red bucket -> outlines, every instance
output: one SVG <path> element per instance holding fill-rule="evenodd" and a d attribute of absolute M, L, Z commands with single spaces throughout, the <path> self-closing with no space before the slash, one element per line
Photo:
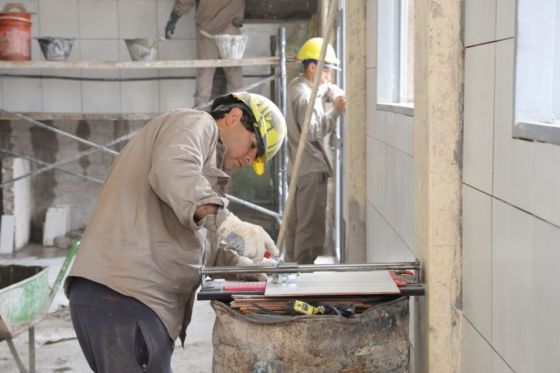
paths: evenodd
<path fill-rule="evenodd" d="M 0 60 L 25 61 L 31 59 L 31 28 L 32 24 L 31 17 L 31 13 L 27 12 L 23 4 L 11 3 L 7 3 L 0 15 Z M 19 11 L 12 12 L 15 9 Z"/>

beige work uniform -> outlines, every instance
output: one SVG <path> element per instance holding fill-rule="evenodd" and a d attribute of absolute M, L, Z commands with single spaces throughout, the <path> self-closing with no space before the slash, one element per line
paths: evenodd
<path fill-rule="evenodd" d="M 324 138 L 336 128 L 336 121 L 339 115 L 338 110 L 334 107 L 325 112 L 325 104 L 344 92 L 331 83 L 321 86 L 314 104 L 312 116 L 309 125 L 307 138 L 299 170 L 293 205 L 287 222 L 286 245 L 286 261 L 295 261 L 301 264 L 312 264 L 323 249 L 325 238 L 325 219 L 327 195 L 327 185 L 328 177 L 332 175 L 332 167 L 322 142 Z M 312 85 L 304 76 L 300 75 L 289 83 L 288 88 L 287 108 L 288 148 L 289 163 L 288 168 L 288 176 L 290 180 L 293 176 L 293 167 L 303 125 L 306 110 L 311 95 Z"/>
<path fill-rule="evenodd" d="M 199 59 L 220 59 L 219 52 L 214 41 L 200 34 L 199 30 L 203 30 L 213 35 L 218 34 L 227 34 L 240 35 L 240 29 L 237 25 L 241 24 L 244 18 L 245 0 L 200 0 L 197 5 L 196 12 L 197 38 L 197 51 Z M 198 68 L 195 95 L 195 105 L 201 105 L 209 101 L 211 96 L 213 79 L 215 70 L 213 66 L 208 68 Z M 223 69 L 225 73 L 229 92 L 238 90 L 243 87 L 242 67 L 228 67 Z M 194 4 L 195 0 L 176 0 L 174 7 L 174 11 L 181 16 L 188 12 Z"/>
<path fill-rule="evenodd" d="M 195 292 L 200 282 L 200 268 L 206 257 L 207 264 L 222 265 L 235 265 L 239 257 L 231 252 L 211 252 L 210 247 L 217 247 L 217 235 L 212 235 L 213 246 L 207 238 L 207 234 L 214 232 L 229 213 L 226 200 L 218 195 L 214 189 L 230 179 L 221 169 L 223 149 L 217 125 L 209 114 L 193 110 L 178 110 L 155 117 L 122 150 L 113 164 L 98 198 L 95 210 L 86 230 L 69 276 L 79 276 L 104 285 L 120 293 L 137 299 L 154 311 L 164 324 L 172 341 L 179 336 L 184 343 L 186 327 L 190 321 Z M 217 215 L 210 215 L 198 222 L 193 219 L 196 208 L 204 203 L 223 206 Z"/>

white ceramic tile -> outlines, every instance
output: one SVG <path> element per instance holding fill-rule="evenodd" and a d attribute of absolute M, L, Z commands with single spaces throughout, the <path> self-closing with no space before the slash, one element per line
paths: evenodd
<path fill-rule="evenodd" d="M 166 80 L 160 82 L 160 110 L 164 112 L 178 108 L 190 108 L 194 105 L 194 101 L 193 97 L 195 84 L 195 80 Z"/>
<path fill-rule="evenodd" d="M 170 40 L 160 41 L 158 46 L 159 58 L 161 60 L 190 60 L 197 59 L 196 40 L 192 39 L 184 39 L 176 40 L 172 39 Z"/>
<path fill-rule="evenodd" d="M 193 7 L 190 11 L 181 17 L 177 23 L 172 39 L 196 38 L 195 7 Z M 165 28 L 173 7 L 174 2 L 167 0 L 163 1 L 157 0 L 157 27 L 158 37 L 165 37 Z"/>
<path fill-rule="evenodd" d="M 367 68 L 366 71 L 366 119 L 367 121 L 366 132 L 368 136 L 375 136 L 376 114 L 376 68 Z"/>
<path fill-rule="evenodd" d="M 75 37 L 79 36 L 78 7 L 76 1 L 60 0 L 43 0 L 38 3 L 38 7 L 40 20 L 40 36 L 65 37 Z"/>
<path fill-rule="evenodd" d="M 386 140 L 386 133 L 387 111 L 377 110 L 376 113 L 375 117 L 374 136 L 375 137 L 379 140 L 385 142 Z"/>
<path fill-rule="evenodd" d="M 120 40 L 105 40 L 94 39 L 90 40 L 81 40 L 81 56 L 84 61 L 119 61 L 119 44 Z M 119 78 L 119 71 L 112 69 L 82 69 L 82 76 L 94 78 Z"/>
<path fill-rule="evenodd" d="M 493 125 L 494 119 L 494 78 L 495 44 L 487 44 L 466 49 L 465 58 L 464 127 L 463 179 L 468 184 L 488 193 L 492 192 Z"/>
<path fill-rule="evenodd" d="M 382 213 L 386 212 L 385 202 L 386 198 L 385 191 L 386 178 L 385 175 L 387 171 L 386 168 L 386 159 L 385 155 L 386 149 L 386 145 L 378 140 L 368 137 L 368 156 L 367 160 L 368 168 L 368 183 L 367 187 L 368 191 L 368 198 L 375 207 L 378 210 Z"/>
<path fill-rule="evenodd" d="M 79 4 L 80 24 L 80 38 L 106 39 L 119 39 L 118 13 L 117 2 L 113 0 L 80 0 Z"/>
<path fill-rule="evenodd" d="M 545 220 L 560 226 L 560 173 L 558 172 L 560 163 L 560 146 L 552 144 L 538 143 L 534 143 L 534 157 L 535 161 L 534 165 L 533 196 L 533 203 L 534 209 L 531 211 Z"/>
<path fill-rule="evenodd" d="M 496 28 L 496 38 L 497 40 L 514 37 L 515 31 L 515 0 L 496 0 L 497 2 L 496 15 L 497 13 Z"/>
<path fill-rule="evenodd" d="M 560 319 L 557 312 L 560 307 L 560 297 L 557 296 L 558 292 L 557 285 L 560 280 L 560 272 L 556 270 L 556 264 L 560 262 L 560 228 L 538 219 L 532 217 L 534 228 L 532 243 L 530 250 L 533 254 L 534 260 L 526 265 L 532 265 L 534 282 L 532 291 L 533 299 L 532 305 L 534 314 L 534 336 L 532 348 L 534 352 L 534 365 L 530 371 L 537 372 L 547 372 L 560 371 L 560 355 L 558 351 L 560 340 Z M 559 189 L 555 189 L 557 195 Z"/>
<path fill-rule="evenodd" d="M 86 113 L 121 113 L 121 93 L 120 82 L 93 82 L 85 81 L 82 83 L 83 103 L 83 111 Z"/>
<path fill-rule="evenodd" d="M 462 372 L 479 372 L 481 373 L 486 372 L 490 373 L 492 370 L 492 350 L 490 346 L 471 324 L 467 319 L 463 319 L 463 366 Z"/>
<path fill-rule="evenodd" d="M 366 68 L 372 68 L 377 66 L 377 1 L 368 1 L 366 4 Z"/>
<path fill-rule="evenodd" d="M 407 246 L 402 239 L 387 223 L 385 219 L 372 205 L 368 203 L 367 218 L 367 240 L 368 244 L 367 253 L 367 262 L 383 262 L 410 261 L 414 260 L 414 256 L 412 252 Z"/>
<path fill-rule="evenodd" d="M 463 292 L 463 313 L 483 336 L 486 340 L 491 340 L 491 292 L 492 288 L 491 277 L 492 261 L 491 240 L 492 216 L 491 197 L 466 185 L 463 185 L 462 231 L 463 253 L 463 274 L 462 278 Z"/>
<path fill-rule="evenodd" d="M 514 40 L 507 40 L 496 43 L 496 79 L 495 88 L 494 163 L 493 194 L 503 200 L 527 210 L 531 211 L 534 169 L 534 143 L 526 141 L 512 139 L 513 119 L 513 105 L 514 95 L 513 88 L 514 74 L 513 70 L 514 54 Z"/>
<path fill-rule="evenodd" d="M 132 0 L 128 1 L 118 1 L 118 16 L 120 39 L 130 38 L 136 38 L 155 37 L 158 35 L 157 24 L 157 11 L 156 2 L 153 1 Z"/>
<path fill-rule="evenodd" d="M 537 316 L 536 309 L 540 307 L 543 300 L 538 300 L 534 298 L 535 286 L 535 275 L 543 269 L 534 267 L 533 226 L 533 218 L 524 212 L 493 198 L 492 207 L 492 344 L 496 350 L 515 371 L 524 372 L 534 372 L 535 354 L 533 347 L 538 341 L 535 335 L 534 321 Z"/>
<path fill-rule="evenodd" d="M 42 99 L 42 83 L 41 79 L 29 79 L 3 78 L 3 100 L 4 108 L 11 111 L 22 112 L 40 112 L 43 110 Z"/>
<path fill-rule="evenodd" d="M 387 133 L 386 142 L 400 151 L 405 153 L 411 156 L 411 151 L 410 147 L 412 143 L 411 139 L 412 137 L 412 118 L 403 114 L 397 113 L 390 113 L 392 114 L 387 116 L 386 129 Z"/>
<path fill-rule="evenodd" d="M 43 84 L 43 111 L 47 112 L 78 113 L 82 112 L 81 91 L 81 82 L 79 81 L 62 80 L 54 79 L 43 79 L 42 86 Z"/>
<path fill-rule="evenodd" d="M 492 358 L 492 373 L 515 373 L 511 369 L 502 359 L 495 351 L 493 351 Z"/>
<path fill-rule="evenodd" d="M 366 262 L 374 262 L 375 254 L 376 250 L 380 245 L 380 240 L 378 224 L 378 214 L 371 203 L 367 200 L 366 205 Z"/>
<path fill-rule="evenodd" d="M 123 113 L 135 113 L 139 112 L 148 113 L 159 113 L 159 83 L 156 81 L 140 81 L 138 82 L 123 82 L 121 86 L 121 109 Z"/>
<path fill-rule="evenodd" d="M 245 58 L 260 57 L 266 57 L 271 56 L 273 52 L 271 49 L 271 38 L 277 36 L 278 30 L 277 25 L 259 24 L 245 24 L 242 29 L 242 34 L 249 36 L 244 55 Z M 250 66 L 242 68 L 245 74 L 270 74 L 271 70 L 271 66 Z"/>
<path fill-rule="evenodd" d="M 465 0 L 465 46 L 469 46 L 492 41 L 495 39 L 496 23 L 496 0 Z"/>

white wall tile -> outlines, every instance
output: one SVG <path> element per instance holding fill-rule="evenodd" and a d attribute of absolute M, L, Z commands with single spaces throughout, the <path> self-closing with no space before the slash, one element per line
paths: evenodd
<path fill-rule="evenodd" d="M 372 203 L 375 208 L 383 214 L 386 210 L 386 199 L 385 190 L 386 178 L 385 176 L 387 171 L 386 166 L 386 159 L 385 155 L 386 151 L 386 145 L 373 138 L 368 137 L 368 145 L 367 150 L 368 154 L 367 159 L 368 171 L 367 178 L 368 200 Z"/>
<path fill-rule="evenodd" d="M 178 108 L 191 108 L 194 104 L 193 96 L 195 84 L 195 80 L 166 80 L 160 82 L 160 111 L 164 112 Z"/>
<path fill-rule="evenodd" d="M 117 2 L 113 0 L 80 0 L 79 4 L 80 24 L 80 38 L 106 39 L 118 39 L 119 37 L 118 13 Z"/>
<path fill-rule="evenodd" d="M 172 40 L 160 41 L 158 46 L 159 58 L 161 60 L 179 60 L 183 59 L 186 60 L 197 59 L 196 40 L 192 39 L 182 39 L 178 40 L 170 39 Z"/>
<path fill-rule="evenodd" d="M 383 262 L 410 261 L 414 261 L 414 254 L 399 235 L 391 227 L 386 221 L 372 205 L 368 202 L 367 207 L 367 234 L 366 232 L 368 246 L 367 251 L 367 262 Z"/>
<path fill-rule="evenodd" d="M 465 0 L 465 46 L 469 46 L 492 41 L 495 39 L 496 23 L 496 0 Z"/>
<path fill-rule="evenodd" d="M 42 79 L 27 79 L 5 78 L 3 80 L 3 100 L 4 108 L 11 111 L 22 112 L 40 112 L 43 110 L 42 99 Z"/>
<path fill-rule="evenodd" d="M 376 75 L 377 73 L 375 68 L 367 68 L 366 71 L 366 80 L 367 78 L 366 87 L 366 117 L 367 123 L 366 132 L 368 136 L 375 136 L 376 116 Z"/>
<path fill-rule="evenodd" d="M 156 2 L 152 1 L 132 0 L 128 1 L 118 1 L 118 17 L 120 38 L 136 38 L 155 37 L 158 35 L 157 24 L 157 11 Z"/>
<path fill-rule="evenodd" d="M 82 111 L 81 81 L 75 81 L 51 79 L 43 79 L 42 85 L 43 101 L 43 111 L 48 112 L 71 112 L 78 113 Z"/>
<path fill-rule="evenodd" d="M 497 17 L 496 24 L 496 38 L 497 40 L 514 37 L 515 31 L 515 0 L 497 0 L 497 8 L 496 13 Z"/>
<path fill-rule="evenodd" d="M 83 105 L 83 111 L 86 113 L 121 113 L 121 95 L 120 82 L 95 82 L 85 81 L 82 83 Z"/>
<path fill-rule="evenodd" d="M 377 1 L 368 1 L 366 4 L 366 68 L 373 68 L 377 66 Z"/>
<path fill-rule="evenodd" d="M 388 113 L 386 123 L 386 142 L 390 145 L 404 153 L 412 155 L 412 126 L 413 118 L 399 113 Z"/>
<path fill-rule="evenodd" d="M 181 17 L 178 21 L 172 39 L 196 38 L 195 7 L 193 7 L 190 11 Z M 174 2 L 167 0 L 163 1 L 159 0 L 157 2 L 157 27 L 158 37 L 165 37 L 165 28 L 173 7 Z"/>
<path fill-rule="evenodd" d="M 492 213 L 491 197 L 468 186 L 463 185 L 463 206 L 462 210 L 463 250 L 463 313 L 483 336 L 487 340 L 491 340 L 491 294 L 492 285 L 491 281 L 492 257 L 491 245 Z"/>
<path fill-rule="evenodd" d="M 535 356 L 533 346 L 538 342 L 535 337 L 534 321 L 537 316 L 536 309 L 541 307 L 543 300 L 537 300 L 533 295 L 536 289 L 534 279 L 537 272 L 543 269 L 534 267 L 532 239 L 533 235 L 533 222 L 531 216 L 524 212 L 493 198 L 492 209 L 492 336 L 492 343 L 495 349 L 515 371 L 524 372 L 534 372 Z"/>
<path fill-rule="evenodd" d="M 467 319 L 463 319 L 463 367 L 462 371 L 466 373 L 469 372 L 490 373 L 492 370 L 492 350 L 490 346 L 470 323 Z"/>
<path fill-rule="evenodd" d="M 377 110 L 375 116 L 374 137 L 379 140 L 384 142 L 386 141 L 386 137 L 387 129 L 386 131 L 387 115 L 387 111 Z"/>
<path fill-rule="evenodd" d="M 538 143 L 534 143 L 534 162 L 533 199 L 532 197 L 534 209 L 531 210 L 538 216 L 550 222 L 560 226 L 560 173 L 558 172 L 560 163 L 560 146 L 552 144 Z"/>
<path fill-rule="evenodd" d="M 159 85 L 158 81 L 139 81 L 137 82 L 123 82 L 121 86 L 121 109 L 123 113 L 132 113 L 136 112 L 153 113 L 159 113 Z"/>
<path fill-rule="evenodd" d="M 495 351 L 493 351 L 492 358 L 492 373 L 515 373 L 511 369 Z"/>
<path fill-rule="evenodd" d="M 466 49 L 465 60 L 464 131 L 463 179 L 468 184 L 488 193 L 492 192 L 493 125 L 494 119 L 494 82 L 495 44 L 487 44 Z"/>
<path fill-rule="evenodd" d="M 107 40 L 94 39 L 90 40 L 81 40 L 81 54 L 84 61 L 119 61 L 119 46 L 120 40 Z M 96 70 L 92 69 L 82 69 L 82 76 L 96 78 L 119 78 L 119 71 L 112 69 L 100 69 Z"/>
<path fill-rule="evenodd" d="M 65 37 L 75 37 L 79 36 L 79 24 L 78 7 L 76 1 L 60 0 L 41 0 L 38 4 L 39 15 L 40 19 L 40 36 Z"/>
<path fill-rule="evenodd" d="M 513 68 L 514 56 L 514 43 L 512 39 L 496 43 L 496 65 L 495 104 L 494 161 L 494 195 L 512 204 L 529 211 L 533 208 L 531 203 L 534 180 L 534 143 L 526 141 L 512 139 L 513 119 L 513 106 L 514 94 L 513 90 L 514 74 Z"/>

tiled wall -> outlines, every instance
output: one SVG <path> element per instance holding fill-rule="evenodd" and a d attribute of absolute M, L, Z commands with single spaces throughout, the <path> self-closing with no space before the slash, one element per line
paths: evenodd
<path fill-rule="evenodd" d="M 557 352 L 560 344 L 560 322 L 554 311 L 560 307 L 560 298 L 555 285 L 560 276 L 553 268 L 560 254 L 560 146 L 512 139 L 514 87 L 514 32 L 515 0 L 465 0 L 465 69 L 463 215 L 463 266 L 464 372 L 531 372 L 560 371 L 560 356 Z"/>
<path fill-rule="evenodd" d="M 178 107 L 189 107 L 193 105 L 195 79 L 179 79 L 183 77 L 195 77 L 195 69 L 97 70 L 74 69 L 70 70 L 38 70 L 4 69 L 2 74 L 34 74 L 72 76 L 93 78 L 178 77 L 170 79 L 118 82 L 106 82 L 33 78 L 35 79 L 0 77 L 0 107 L 13 111 L 24 112 L 103 113 L 151 113 L 162 112 Z M 173 5 L 173 0 L 22 0 L 28 11 L 33 12 L 32 37 L 45 36 L 72 37 L 76 38 L 69 60 L 74 61 L 130 61 L 129 55 L 124 42 L 124 38 L 151 37 L 163 37 L 165 26 Z M 171 40 L 159 41 L 159 60 L 196 59 L 196 34 L 193 9 L 179 20 L 174 36 Z M 245 57 L 270 56 L 270 35 L 276 35 L 278 24 L 246 24 L 242 31 L 250 37 Z M 36 40 L 32 40 L 32 60 L 44 60 Z M 269 73 L 269 67 L 244 68 L 244 74 Z M 246 85 L 256 82 L 260 78 L 246 78 Z M 14 0 L 0 0 L 0 10 L 6 4 Z M 265 86 L 258 92 L 268 92 Z"/>

